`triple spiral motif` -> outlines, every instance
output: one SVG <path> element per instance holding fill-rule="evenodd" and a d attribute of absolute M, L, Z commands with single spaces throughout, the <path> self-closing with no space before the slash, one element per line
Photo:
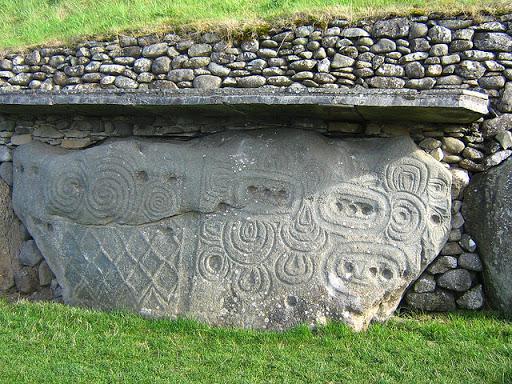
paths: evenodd
<path fill-rule="evenodd" d="M 133 160 L 126 156 L 119 156 L 110 154 L 92 160 L 84 161 L 76 160 L 50 175 L 51 180 L 47 183 L 46 198 L 50 213 L 76 220 L 84 224 L 125 223 L 151 222 L 167 217 L 177 212 L 179 208 L 179 183 L 175 178 L 173 183 L 156 178 L 141 181 L 137 179 L 138 172 Z"/>

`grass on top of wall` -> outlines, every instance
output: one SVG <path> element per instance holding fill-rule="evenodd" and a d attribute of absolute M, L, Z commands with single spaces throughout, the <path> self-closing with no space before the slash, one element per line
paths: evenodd
<path fill-rule="evenodd" d="M 11 305 L 0 299 L 0 383 L 7 383 L 302 383 L 465 383 L 512 383 L 512 323 L 494 314 L 486 312 L 460 313 L 445 315 L 422 315 L 394 317 L 389 323 L 372 325 L 367 332 L 355 333 L 342 324 L 334 323 L 312 331 L 303 325 L 283 333 L 213 328 L 188 320 L 148 320 L 135 315 L 123 313 L 103 313 L 56 304 L 20 302 Z"/>
<path fill-rule="evenodd" d="M 64 44 L 88 37 L 111 36 L 121 32 L 145 33 L 152 32 L 165 32 L 184 28 L 188 30 L 217 30 L 229 34 L 254 31 L 280 25 L 291 25 L 298 22 L 311 21 L 321 22 L 333 17 L 345 17 L 353 20 L 359 18 L 398 14 L 427 14 L 433 12 L 452 14 L 466 13 L 472 15 L 481 11 L 495 13 L 505 12 L 512 8 L 509 0 L 321 0 L 131 0 L 0 0 L 0 50 L 9 48 L 17 50 L 26 47 L 45 44 Z"/>

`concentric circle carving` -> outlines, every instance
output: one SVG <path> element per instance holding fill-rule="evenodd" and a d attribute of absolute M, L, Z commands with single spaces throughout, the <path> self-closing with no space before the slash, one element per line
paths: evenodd
<path fill-rule="evenodd" d="M 275 243 L 275 229 L 270 223 L 259 220 L 251 220 L 235 220 L 227 222 L 223 229 L 223 243 L 229 257 L 238 263 L 245 265 L 251 265 L 258 264 L 266 259 L 274 247 Z"/>
<path fill-rule="evenodd" d="M 396 191 L 409 192 L 417 195 L 422 194 L 425 190 L 429 176 L 427 166 L 420 161 L 413 158 L 403 158 L 398 160 L 387 166 L 386 171 L 386 183 L 389 190 Z"/>
<path fill-rule="evenodd" d="M 391 214 L 390 221 L 387 228 L 388 237 L 394 240 L 407 242 L 419 239 L 425 227 L 426 208 L 424 204 L 415 196 L 408 193 L 400 193 L 400 192 L 393 196 L 391 206 Z"/>
<path fill-rule="evenodd" d="M 226 277 L 228 273 L 230 268 L 229 261 L 225 254 L 223 250 L 219 247 L 211 246 L 201 252 L 198 257 L 198 269 L 201 276 L 207 280 L 212 281 L 216 281 L 221 280 Z"/>

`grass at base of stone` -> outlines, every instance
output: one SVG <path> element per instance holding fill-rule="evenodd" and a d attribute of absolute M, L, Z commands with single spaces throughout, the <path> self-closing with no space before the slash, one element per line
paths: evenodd
<path fill-rule="evenodd" d="M 49 303 L 34 303 L 22 302 L 10 304 L 0 300 L 0 383 L 56 382 L 61 383 L 381 383 L 512 383 L 512 323 L 492 313 L 460 313 L 445 315 L 420 315 L 396 317 L 387 323 L 372 325 L 367 332 L 355 333 L 344 325 L 335 323 L 313 330 L 302 326 L 283 333 L 212 328 L 187 320 L 149 320 L 126 313 L 104 313 Z"/>
<path fill-rule="evenodd" d="M 433 12 L 474 15 L 479 12 L 500 13 L 512 10 L 509 0 L 306 0 L 210 0 L 206 2 L 195 0 L 42 0 L 0 0 L 0 49 L 13 48 L 17 49 L 30 46 L 69 43 L 86 37 L 111 36 L 121 32 L 130 32 L 141 33 L 179 31 L 181 27 L 190 30 L 219 30 L 224 33 L 237 35 L 244 31 L 248 32 L 307 21 L 320 22 L 336 17 L 352 19 L 398 14 L 428 14 Z"/>

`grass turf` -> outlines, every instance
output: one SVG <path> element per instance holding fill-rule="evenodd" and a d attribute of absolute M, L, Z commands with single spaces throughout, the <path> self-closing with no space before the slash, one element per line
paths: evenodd
<path fill-rule="evenodd" d="M 52 44 L 69 43 L 77 39 L 94 36 L 109 36 L 124 31 L 141 32 L 160 32 L 183 28 L 197 30 L 219 29 L 225 32 L 238 34 L 242 31 L 252 31 L 279 25 L 289 25 L 297 22 L 309 20 L 321 21 L 333 17 L 345 17 L 350 19 L 382 15 L 439 12 L 447 13 L 504 12 L 512 9 L 509 0 L 308 0 L 211 0 L 207 1 L 189 0 L 0 0 L 0 49 L 14 48 L 15 49 L 42 44 Z"/>
<path fill-rule="evenodd" d="M 373 324 L 366 333 L 354 333 L 344 325 L 334 323 L 313 331 L 304 326 L 282 333 L 213 328 L 190 321 L 147 320 L 135 315 L 123 313 L 103 313 L 55 304 L 21 302 L 13 305 L 0 300 L 0 383 L 7 383 L 216 383 L 487 383 L 512 383 L 512 323 L 491 313 L 462 313 L 447 315 L 420 315 L 413 317 L 396 317 L 386 324 Z"/>

